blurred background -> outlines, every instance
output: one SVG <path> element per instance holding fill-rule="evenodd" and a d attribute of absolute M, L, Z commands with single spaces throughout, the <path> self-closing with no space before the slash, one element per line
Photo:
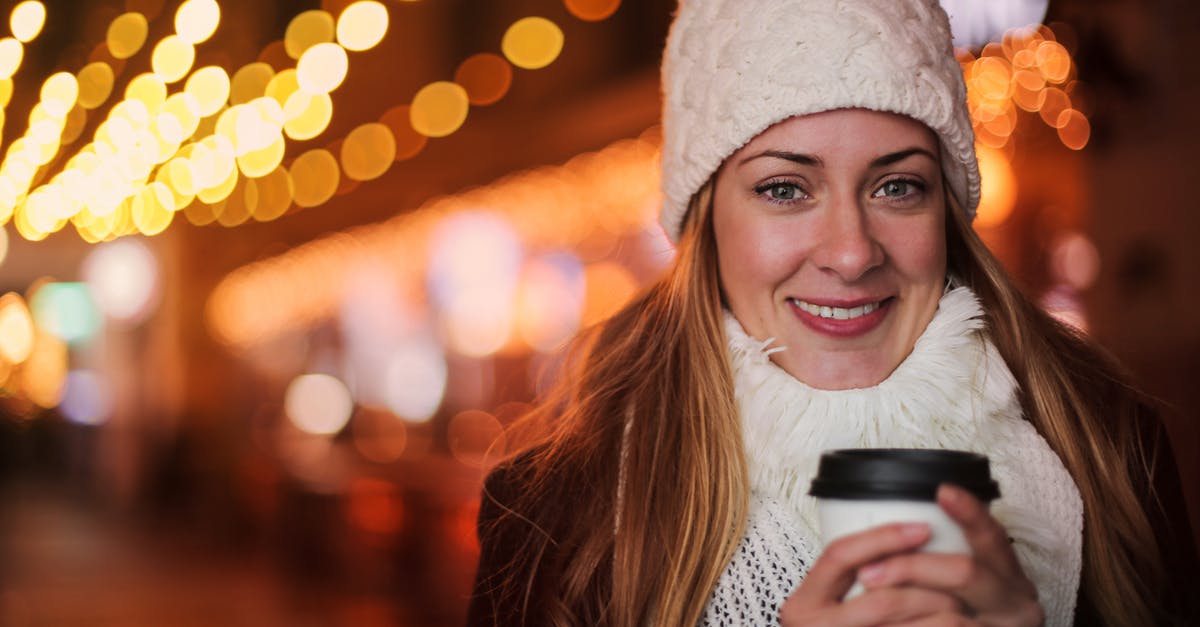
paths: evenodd
<path fill-rule="evenodd" d="M 348 1 L 0 0 L 0 294 L 0 625 L 461 625 L 478 553 L 474 531 L 482 477 L 507 446 L 504 431 L 552 380 L 559 348 L 576 330 L 607 316 L 666 268 L 673 250 L 656 225 L 660 54 L 675 0 Z M 1200 68 L 1189 50 L 1200 31 L 1200 4 L 1174 0 L 944 0 L 953 16 L 979 147 L 985 189 L 976 228 L 1031 295 L 1111 349 L 1163 404 L 1196 528 L 1200 530 L 1200 386 L 1199 211 L 1196 191 Z"/>

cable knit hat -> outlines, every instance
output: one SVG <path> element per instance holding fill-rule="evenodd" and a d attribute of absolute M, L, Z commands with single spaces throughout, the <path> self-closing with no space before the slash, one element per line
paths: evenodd
<path fill-rule="evenodd" d="M 671 241 L 677 241 L 690 197 L 708 180 L 726 158 L 770 126 L 790 117 L 843 108 L 860 108 L 899 113 L 923 122 L 939 136 L 942 147 L 942 167 L 952 192 L 970 220 L 979 200 L 980 181 L 961 68 L 954 57 L 948 18 L 936 0 L 682 0 L 668 38 L 662 71 L 664 93 L 662 176 L 664 198 L 660 221 Z"/>

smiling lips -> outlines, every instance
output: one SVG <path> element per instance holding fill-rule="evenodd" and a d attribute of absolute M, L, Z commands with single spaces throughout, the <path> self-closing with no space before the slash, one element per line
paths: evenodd
<path fill-rule="evenodd" d="M 895 298 L 889 297 L 879 301 L 863 303 L 849 307 L 842 307 L 816 304 L 793 298 L 787 300 L 792 310 L 803 323 L 811 329 L 823 334 L 836 337 L 853 337 L 867 333 L 880 324 L 885 318 Z"/>

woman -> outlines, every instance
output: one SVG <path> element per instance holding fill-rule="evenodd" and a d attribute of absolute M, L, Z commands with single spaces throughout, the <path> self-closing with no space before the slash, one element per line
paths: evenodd
<path fill-rule="evenodd" d="M 1152 625 L 1188 620 L 1180 595 L 1169 593 L 1180 573 L 1194 575 L 1195 554 L 1162 429 L 1104 354 L 1022 297 L 969 226 L 978 199 L 979 181 L 961 71 L 953 58 L 946 16 L 933 0 L 687 0 L 675 18 L 664 59 L 663 227 L 678 246 L 674 264 L 663 278 L 621 312 L 579 338 L 567 376 L 530 422 L 545 434 L 488 477 L 480 517 L 481 559 L 470 624 L 875 624 Z M 808 486 L 821 450 L 851 445 L 971 449 L 989 455 L 1003 496 L 989 511 L 963 491 L 943 485 L 938 504 L 964 528 L 973 556 L 918 554 L 930 530 L 920 525 L 887 525 L 819 547 Z M 842 601 L 855 581 L 867 591 Z"/>

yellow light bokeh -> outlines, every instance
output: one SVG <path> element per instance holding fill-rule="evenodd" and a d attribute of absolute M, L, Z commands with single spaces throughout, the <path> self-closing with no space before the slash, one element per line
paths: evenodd
<path fill-rule="evenodd" d="M 68 348 L 66 342 L 46 332 L 35 331 L 33 349 L 28 359 L 22 368 L 16 372 L 19 383 L 20 392 L 37 406 L 46 409 L 57 406 L 61 401 L 65 387 L 68 368 Z"/>
<path fill-rule="evenodd" d="M 254 62 L 237 69 L 232 78 L 229 99 L 231 104 L 242 104 L 265 94 L 269 83 L 276 74 L 270 64 L 262 62 Z"/>
<path fill-rule="evenodd" d="M 11 99 L 13 92 L 13 82 L 11 78 L 0 79 L 0 109 L 2 109 L 8 105 Z"/>
<path fill-rule="evenodd" d="M 106 62 L 94 62 L 87 65 L 78 72 L 77 79 L 79 90 L 78 101 L 80 106 L 86 109 L 94 109 L 100 106 L 107 100 L 113 89 L 115 77 L 113 70 Z"/>
<path fill-rule="evenodd" d="M 389 22 L 389 15 L 385 6 L 373 0 L 361 0 L 346 7 L 337 20 L 336 29 L 337 42 L 346 50 L 357 51 L 367 50 L 378 44 L 386 34 Z"/>
<path fill-rule="evenodd" d="M 273 98 L 282 106 L 286 104 L 289 97 L 300 89 L 297 76 L 297 70 L 289 68 L 274 75 L 266 84 L 263 95 Z"/>
<path fill-rule="evenodd" d="M 62 134 L 59 142 L 64 146 L 70 145 L 80 137 L 86 125 L 87 119 L 86 110 L 82 107 L 77 105 L 71 109 L 68 113 Z M 0 127 L 3 123 L 3 113 L 0 111 Z"/>
<path fill-rule="evenodd" d="M 76 77 L 68 72 L 59 72 L 48 77 L 41 87 L 40 97 L 42 102 L 52 116 L 65 118 L 66 114 L 75 106 L 79 93 L 79 87 Z"/>
<path fill-rule="evenodd" d="M 161 182 L 153 182 L 141 190 L 131 201 L 131 215 L 134 223 L 140 233 L 147 236 L 155 235 L 165 231 L 174 218 L 174 197 L 170 189 Z"/>
<path fill-rule="evenodd" d="M 253 180 L 239 179 L 236 185 L 223 201 L 212 206 L 218 223 L 226 227 L 236 227 L 249 220 L 253 207 L 257 202 L 257 192 Z"/>
<path fill-rule="evenodd" d="M 17 39 L 7 38 L 0 39 L 0 79 L 10 79 L 19 68 L 23 59 L 23 46 Z"/>
<path fill-rule="evenodd" d="M 36 0 L 27 0 L 17 5 L 10 14 L 10 29 L 16 39 L 26 43 L 36 38 L 44 26 L 46 15 L 46 10 L 43 4 Z"/>
<path fill-rule="evenodd" d="M 157 126 L 162 137 L 169 142 L 180 143 L 189 138 L 195 133 L 198 127 L 204 106 L 197 96 L 192 93 L 185 91 L 173 94 L 167 98 L 157 118 Z"/>
<path fill-rule="evenodd" d="M 220 8 L 215 0 L 186 0 L 177 10 L 174 22 L 176 31 L 183 40 L 193 45 L 206 41 L 215 33 L 220 21 Z"/>
<path fill-rule="evenodd" d="M 330 13 L 320 10 L 309 10 L 296 15 L 289 23 L 284 35 L 284 47 L 287 55 L 293 59 L 298 59 L 311 47 L 318 44 L 331 42 L 335 40 L 336 27 L 334 18 Z"/>
<path fill-rule="evenodd" d="M 286 148 L 286 142 L 281 134 L 274 142 L 265 147 L 245 153 L 237 157 L 237 162 L 239 169 L 245 177 L 253 179 L 265 176 L 278 168 L 284 156 Z"/>
<path fill-rule="evenodd" d="M 466 90 L 461 86 L 451 82 L 439 81 L 430 84 L 421 89 L 414 97 L 410 110 L 410 121 L 413 129 L 420 133 L 429 137 L 444 137 L 456 131 L 466 120 L 469 109 L 469 100 Z"/>
<path fill-rule="evenodd" d="M 1001 151 L 995 148 L 978 145 L 976 146 L 981 180 L 981 196 L 973 226 L 977 228 L 990 228 L 1003 223 L 1012 213 L 1017 199 L 1017 180 L 1008 157 Z"/>
<path fill-rule="evenodd" d="M 176 35 L 169 35 L 158 42 L 152 53 L 151 66 L 154 73 L 167 84 L 173 83 L 183 78 L 190 71 L 195 59 L 195 51 L 193 45 Z"/>
<path fill-rule="evenodd" d="M 302 154 L 293 162 L 288 172 L 293 183 L 293 200 L 298 207 L 312 207 L 322 204 L 330 199 L 337 189 L 340 176 L 337 160 L 326 149 L 313 149 Z"/>
<path fill-rule="evenodd" d="M 117 59 L 128 59 L 138 52 L 145 43 L 148 33 L 148 22 L 145 16 L 136 12 L 128 12 L 113 20 L 109 25 L 106 36 L 106 41 L 110 54 Z"/>
<path fill-rule="evenodd" d="M 194 198 L 194 188 L 192 187 L 190 171 L 184 158 L 176 157 L 166 163 L 156 171 L 153 181 L 163 183 L 171 194 L 172 198 L 170 205 L 174 211 L 179 212 L 190 204 Z"/>
<path fill-rule="evenodd" d="M 276 219 L 285 214 L 292 202 L 293 194 L 293 182 L 286 168 L 278 167 L 266 175 L 254 181 L 257 194 L 257 202 L 251 215 L 256 221 L 264 222 Z"/>
<path fill-rule="evenodd" d="M 297 91 L 289 97 L 284 108 L 284 114 L 285 120 L 284 129 L 288 137 L 301 141 L 314 138 L 321 134 L 328 126 L 332 118 L 333 111 L 332 100 L 328 94 L 309 94 Z"/>
<path fill-rule="evenodd" d="M 297 63 L 296 74 L 298 85 L 301 90 L 311 94 L 320 94 L 332 92 L 344 81 L 348 70 L 348 59 L 345 49 L 334 43 L 319 43 L 306 50 Z M 287 103 L 285 98 L 281 104 Z"/>
<path fill-rule="evenodd" d="M 503 54 L 512 64 L 525 69 L 539 69 L 547 66 L 555 60 L 561 52 L 564 44 L 564 36 L 560 28 L 548 19 L 540 17 L 528 17 L 517 21 L 509 27 L 502 38 L 501 47 Z"/>
<path fill-rule="evenodd" d="M 9 292 L 0 297 L 0 355 L 11 364 L 20 364 L 28 358 L 33 350 L 34 334 L 33 320 L 25 301 L 16 292 Z"/>
<path fill-rule="evenodd" d="M 380 176 L 386 172 L 394 161 L 396 150 L 395 140 L 389 128 L 382 123 L 366 123 L 357 127 L 348 134 L 341 146 L 341 166 L 347 177 L 354 180 L 362 181 L 371 180 Z"/>
<path fill-rule="evenodd" d="M 231 81 L 224 69 L 218 66 L 206 66 L 195 71 L 188 79 L 185 85 L 185 92 L 193 95 L 199 107 L 195 114 L 201 117 L 207 117 L 220 111 L 230 97 L 231 93 Z"/>
<path fill-rule="evenodd" d="M 571 14 L 580 19 L 586 21 L 599 21 L 610 17 L 619 7 L 621 3 L 620 0 L 564 0 L 564 5 Z"/>
<path fill-rule="evenodd" d="M 145 108 L 147 115 L 156 115 L 164 104 L 167 96 L 167 87 L 162 78 L 152 73 L 142 73 L 130 81 L 126 88 L 124 96 L 126 100 L 125 104 L 131 101 L 140 102 Z M 148 116 L 142 123 L 148 123 Z"/>

